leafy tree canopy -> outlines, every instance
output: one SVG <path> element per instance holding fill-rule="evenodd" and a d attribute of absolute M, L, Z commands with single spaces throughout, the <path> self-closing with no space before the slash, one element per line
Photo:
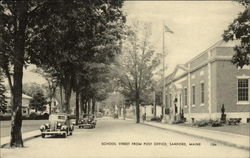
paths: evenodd
<path fill-rule="evenodd" d="M 31 98 L 30 103 L 29 105 L 31 109 L 35 109 L 37 111 L 35 112 L 40 111 L 42 112 L 46 110 L 46 106 L 45 106 L 47 103 L 46 99 L 43 93 L 42 93 L 38 91 L 39 92 L 35 92 L 35 95 L 34 93 L 32 100 Z"/>
<path fill-rule="evenodd" d="M 240 3 L 244 6 L 245 10 L 239 14 L 239 16 L 229 25 L 227 30 L 224 31 L 223 38 L 225 41 L 234 40 L 238 40 L 240 41 L 240 45 L 236 45 L 234 48 L 235 52 L 236 52 L 234 56 L 233 57 L 232 62 L 237 66 L 242 68 L 245 65 L 249 65 L 250 63 L 250 1 L 248 0 L 238 0 L 239 4 Z"/>

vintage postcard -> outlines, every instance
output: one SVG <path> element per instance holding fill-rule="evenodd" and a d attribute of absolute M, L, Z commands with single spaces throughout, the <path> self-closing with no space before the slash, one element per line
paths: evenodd
<path fill-rule="evenodd" d="M 0 124 L 1 128 L 0 139 L 1 144 L 0 153 L 0 158 L 159 158 L 250 158 L 250 153 L 250 50 L 249 42 L 250 6 L 249 0 L 215 1 L 198 1 L 116 0 L 62 0 L 16 1 L 0 0 Z"/>

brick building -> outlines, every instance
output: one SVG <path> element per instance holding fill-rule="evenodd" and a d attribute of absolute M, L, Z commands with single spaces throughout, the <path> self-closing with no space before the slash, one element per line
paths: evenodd
<path fill-rule="evenodd" d="M 218 119 L 221 115 L 221 107 L 224 103 L 226 118 L 242 118 L 242 122 L 249 122 L 250 114 L 250 69 L 248 65 L 240 69 L 231 63 L 232 55 L 235 53 L 233 49 L 234 43 L 226 43 L 221 40 L 208 49 L 184 64 L 176 66 L 175 70 L 166 79 L 166 105 L 170 110 L 170 116 L 172 119 L 179 115 L 182 111 L 186 120 L 190 122 L 203 119 Z"/>

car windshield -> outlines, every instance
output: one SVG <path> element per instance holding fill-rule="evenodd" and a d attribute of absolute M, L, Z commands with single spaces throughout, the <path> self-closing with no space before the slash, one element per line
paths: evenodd
<path fill-rule="evenodd" d="M 64 115 L 51 115 L 49 118 L 49 120 L 66 120 L 66 116 Z"/>

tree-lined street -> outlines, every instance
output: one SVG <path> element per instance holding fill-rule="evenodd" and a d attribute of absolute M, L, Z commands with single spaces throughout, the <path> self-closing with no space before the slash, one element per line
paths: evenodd
<path fill-rule="evenodd" d="M 51 1 L 47 0 L 33 1 L 18 1 L 0 0 L 0 121 L 1 132 L 0 137 L 5 139 L 1 149 L 0 156 L 4 158 L 23 158 L 30 157 L 37 158 L 56 157 L 60 158 L 95 157 L 249 157 L 249 152 L 242 149 L 248 149 L 249 145 L 245 142 L 237 144 L 231 141 L 246 140 L 246 126 L 249 122 L 250 88 L 249 63 L 250 38 L 249 29 L 250 19 L 249 0 L 239 0 L 233 4 L 226 2 L 203 2 L 199 3 L 185 2 L 176 3 L 160 1 L 153 2 L 149 1 L 136 2 L 120 0 L 110 0 L 86 1 L 69 0 Z M 205 137 L 207 132 L 195 134 L 171 130 L 180 125 L 194 133 L 197 128 L 204 127 L 208 133 L 211 128 L 210 137 Z M 32 68 L 28 73 L 33 73 L 42 78 L 46 83 L 40 84 L 34 78 L 25 83 L 27 68 Z M 223 72 L 231 72 L 230 83 L 224 82 Z M 217 138 L 224 135 L 228 139 L 229 145 L 225 143 Z M 218 34 L 221 40 L 211 47 L 207 48 L 211 41 L 216 42 Z M 238 128 L 239 132 L 230 132 L 240 126 L 243 122 L 244 128 Z M 50 134 L 63 136 L 64 138 L 53 136 L 42 139 Z M 199 55 L 192 52 L 204 51 L 204 47 L 207 50 Z M 82 128 L 86 126 L 93 129 L 82 129 L 78 128 L 79 123 Z M 174 71 L 168 70 L 174 62 Z M 72 134 L 73 126 L 73 121 L 75 126 L 73 136 L 66 136 Z M 227 100 L 232 95 L 233 101 Z M 131 117 L 135 120 L 124 120 Z M 35 138 L 41 133 L 41 137 Z M 228 94 L 223 92 L 229 90 Z M 36 132 L 36 136 L 31 135 Z"/>
<path fill-rule="evenodd" d="M 76 128 L 72 136 L 68 136 L 67 139 L 61 138 L 54 138 L 56 137 L 42 139 L 41 137 L 25 142 L 25 148 L 19 149 L 1 149 L 1 156 L 5 158 L 11 158 L 15 157 L 24 158 L 28 157 L 39 158 L 48 158 L 52 157 L 65 158 L 92 157 L 124 157 L 125 154 L 128 157 L 190 157 L 194 158 L 199 157 L 233 157 L 231 158 L 240 157 L 248 157 L 249 153 L 248 151 L 226 146 L 218 143 L 183 135 L 178 134 L 165 130 L 141 124 L 137 124 L 133 121 L 116 120 L 109 118 L 104 118 L 99 120 L 98 120 L 96 128 L 92 129 L 80 129 Z M 189 145 L 191 143 L 194 145 Z"/>

